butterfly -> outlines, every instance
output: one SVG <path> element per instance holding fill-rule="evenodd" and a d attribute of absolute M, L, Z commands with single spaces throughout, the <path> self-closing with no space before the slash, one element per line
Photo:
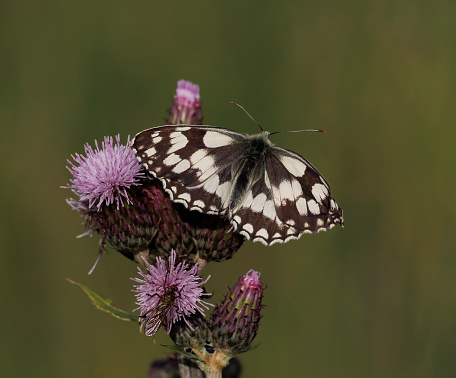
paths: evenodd
<path fill-rule="evenodd" d="M 312 164 L 296 153 L 272 144 L 269 139 L 270 133 L 265 131 L 255 135 L 242 134 L 225 128 L 210 126 L 166 125 L 142 131 L 135 136 L 132 146 L 139 161 L 152 176 L 160 180 L 172 201 L 183 204 L 186 208 L 208 214 L 213 214 L 228 218 L 235 231 L 253 241 L 259 241 L 266 245 L 286 242 L 292 239 L 297 239 L 304 233 L 315 233 L 333 228 L 337 224 L 343 225 L 342 210 L 331 196 L 331 190 L 327 182 Z"/>

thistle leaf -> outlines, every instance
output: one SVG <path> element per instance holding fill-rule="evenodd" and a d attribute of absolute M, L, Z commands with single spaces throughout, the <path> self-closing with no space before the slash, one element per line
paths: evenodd
<path fill-rule="evenodd" d="M 85 285 L 74 281 L 66 277 L 65 278 L 67 281 L 81 288 L 87 295 L 97 309 L 101 310 L 110 314 L 116 318 L 121 320 L 130 321 L 138 321 L 139 317 L 138 315 L 135 315 L 122 310 L 114 306 L 114 302 L 110 299 L 101 294 L 96 293 Z"/>

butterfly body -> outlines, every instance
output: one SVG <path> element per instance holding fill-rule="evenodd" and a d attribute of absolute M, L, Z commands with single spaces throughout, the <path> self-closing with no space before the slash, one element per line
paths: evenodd
<path fill-rule="evenodd" d="M 171 125 L 153 128 L 140 133 L 134 138 L 133 147 L 139 160 L 151 175 L 159 179 L 174 202 L 181 203 L 191 210 L 228 217 L 236 231 L 253 241 L 260 241 L 267 245 L 299 238 L 304 233 L 314 233 L 332 228 L 337 224 L 343 225 L 342 210 L 330 196 L 331 192 L 329 185 L 316 169 L 305 159 L 292 151 L 276 146 L 270 142 L 268 131 L 251 136 L 223 128 L 208 126 L 178 126 Z"/>
<path fill-rule="evenodd" d="M 228 197 L 228 204 L 225 206 L 228 212 L 233 212 L 245 196 L 247 190 L 256 182 L 261 179 L 264 173 L 264 164 L 261 163 L 264 161 L 265 154 L 271 143 L 267 137 L 267 133 L 265 132 L 252 136 L 244 135 L 246 139 L 242 141 L 242 147 L 240 155 L 234 158 L 231 164 L 232 168 L 231 169 L 232 191 Z"/>

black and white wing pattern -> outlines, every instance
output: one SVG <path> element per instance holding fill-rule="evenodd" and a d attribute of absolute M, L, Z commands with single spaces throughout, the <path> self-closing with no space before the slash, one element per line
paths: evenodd
<path fill-rule="evenodd" d="M 333 228 L 337 224 L 343 225 L 342 210 L 331 197 L 331 191 L 327 182 L 309 162 L 298 154 L 274 145 L 268 140 L 269 132 L 264 132 L 251 136 L 223 128 L 208 126 L 200 126 L 168 125 L 145 130 L 136 135 L 132 144 L 138 159 L 152 176 L 158 178 L 173 201 L 182 204 L 190 210 L 227 217 L 236 231 L 252 241 L 259 241 L 267 245 L 286 242 L 298 238 L 304 233 L 315 233 Z"/>

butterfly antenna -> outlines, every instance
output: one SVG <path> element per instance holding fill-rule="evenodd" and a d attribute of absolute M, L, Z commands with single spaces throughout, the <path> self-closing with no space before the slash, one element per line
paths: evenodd
<path fill-rule="evenodd" d="M 268 135 L 271 135 L 281 133 L 290 133 L 305 132 L 309 132 L 307 131 L 314 132 L 319 132 L 326 133 L 326 131 L 317 129 L 304 129 L 302 130 L 297 130 L 283 131 L 279 131 L 273 132 Z"/>
<path fill-rule="evenodd" d="M 239 104 L 235 102 L 230 102 L 230 103 L 235 105 L 242 109 L 250 118 L 250 119 L 254 121 L 254 123 L 262 130 L 260 131 L 264 131 L 263 129 L 257 121 L 246 111 L 244 107 Z"/>

